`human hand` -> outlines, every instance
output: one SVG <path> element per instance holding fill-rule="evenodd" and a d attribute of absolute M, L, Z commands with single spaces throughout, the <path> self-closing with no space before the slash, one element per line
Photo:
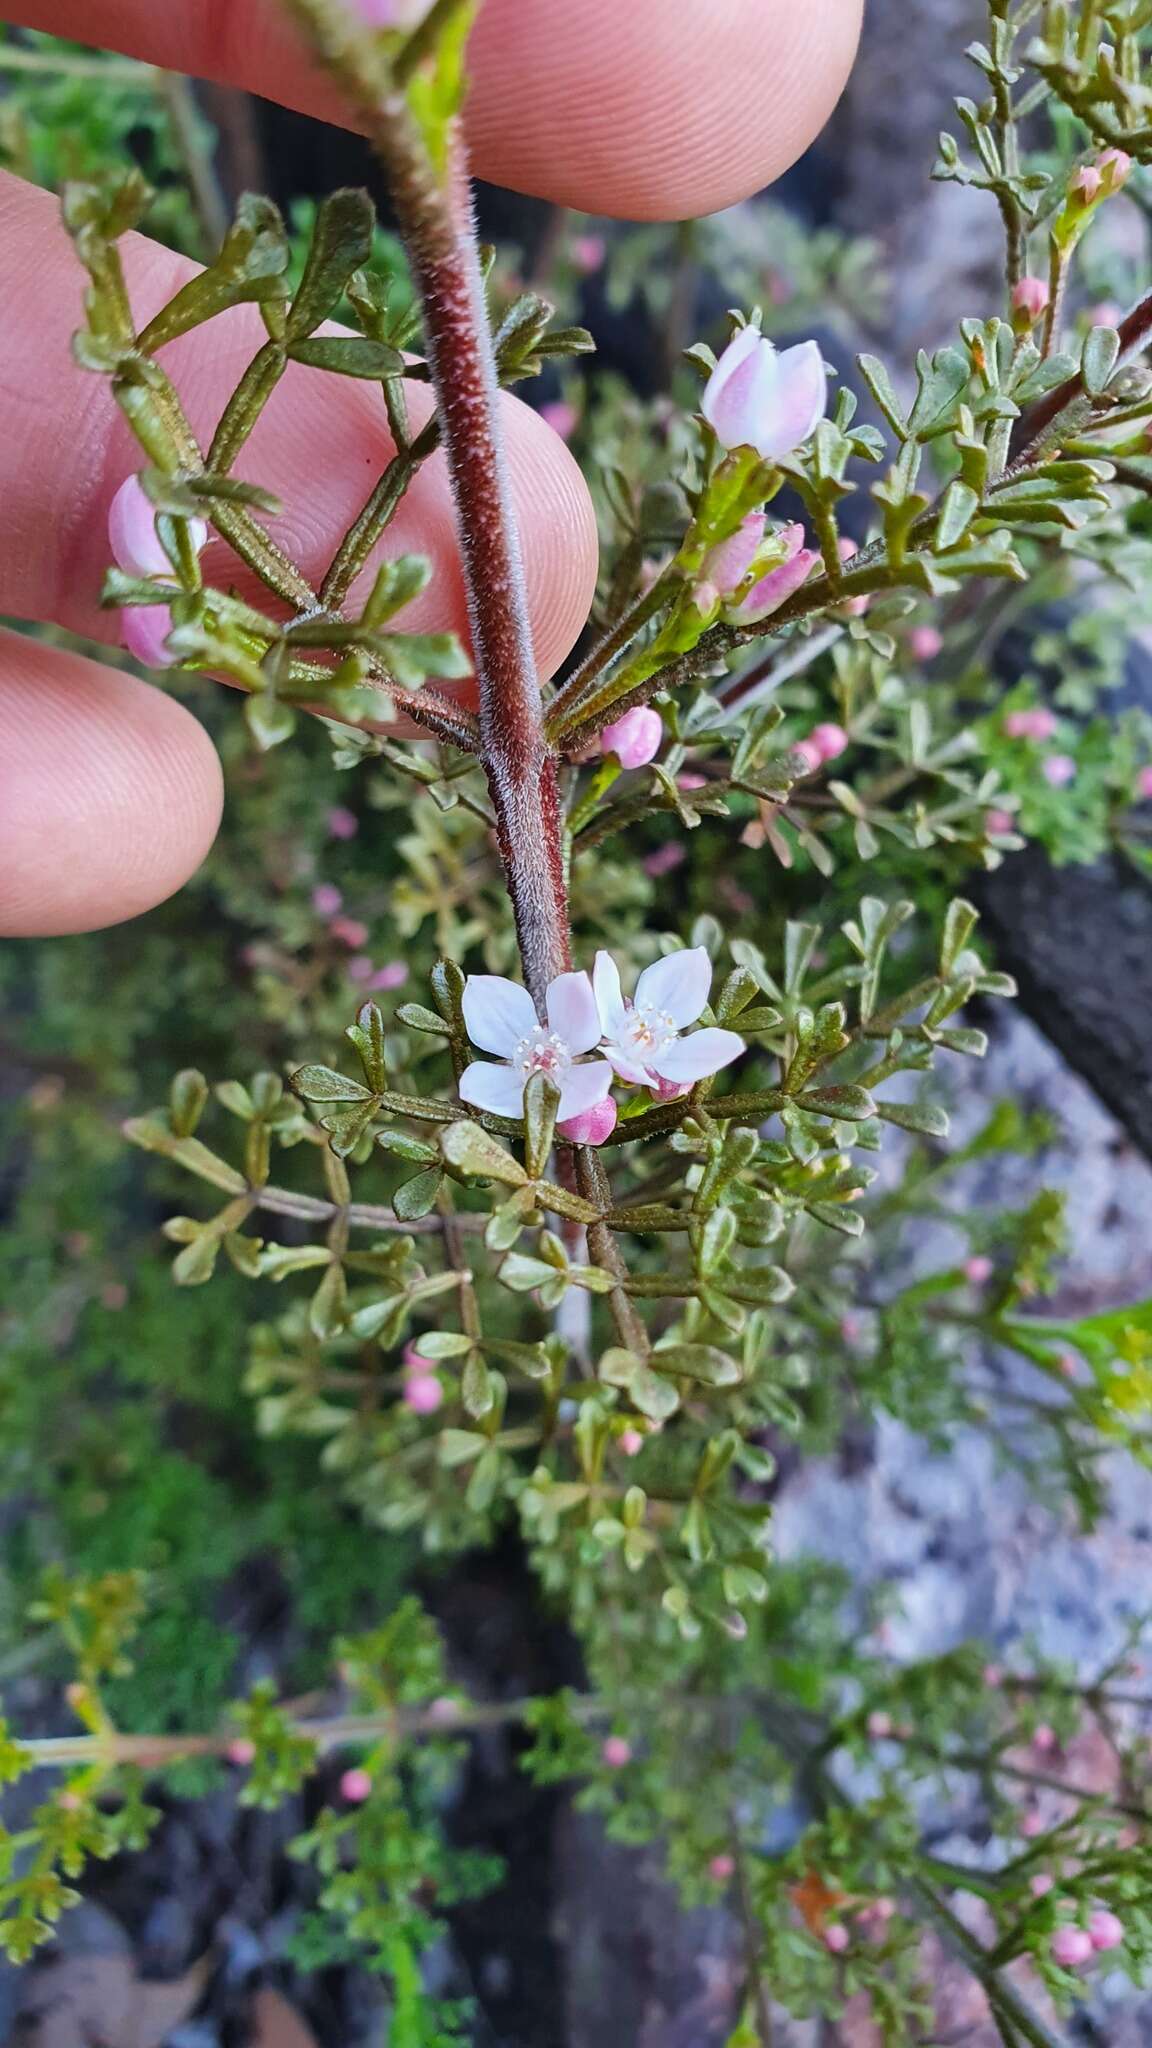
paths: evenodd
<path fill-rule="evenodd" d="M 475 37 L 467 124 L 476 171 L 489 180 L 593 212 L 643 219 L 678 218 L 727 206 L 778 176 L 818 132 L 845 80 L 859 31 L 860 0 L 518 0 L 485 0 Z M 222 799 L 220 767 L 207 734 L 180 702 L 131 676 L 15 633 L 0 633 L 0 931 L 13 936 L 84 931 L 130 918 L 164 900 L 196 870 L 217 831 Z M 140 457 L 105 387 L 75 368 L 68 343 L 80 317 L 80 277 L 53 198 L 5 175 L 0 192 L 0 613 L 55 623 L 96 640 L 115 640 L 119 622 L 97 604 L 108 556 L 107 513 L 113 493 Z M 177 10 L 157 9 L 153 0 L 15 0 L 15 24 L 79 38 L 340 120 L 332 90 L 311 68 L 275 0 L 182 0 Z M 302 564 L 319 568 L 392 452 L 375 391 L 296 370 L 252 439 L 253 473 L 287 505 L 281 532 Z M 565 445 L 520 400 L 505 398 L 505 425 L 541 674 L 553 674 L 583 628 L 596 577 L 596 528 L 587 489 Z M 413 630 L 466 629 L 448 482 L 439 457 L 425 466 L 394 522 L 399 548 L 428 554 L 436 570 L 429 593 L 410 609 Z M 167 350 L 196 430 L 209 429 L 264 330 L 247 308 Z M 192 266 L 162 247 L 132 236 L 124 251 L 134 305 L 145 318 L 171 296 Z"/>

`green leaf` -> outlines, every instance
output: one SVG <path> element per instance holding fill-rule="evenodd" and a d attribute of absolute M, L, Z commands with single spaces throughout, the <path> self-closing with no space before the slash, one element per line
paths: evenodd
<path fill-rule="evenodd" d="M 464 1369 L 461 1382 L 461 1400 L 467 1413 L 477 1419 L 489 1413 L 495 1404 L 495 1390 L 492 1373 L 478 1353 L 472 1352 Z"/>
<path fill-rule="evenodd" d="M 139 335 L 138 347 L 146 355 L 238 304 L 285 299 L 290 251 L 283 220 L 273 202 L 253 194 L 245 194 L 239 202 L 234 223 L 215 262 L 190 280 Z"/>
<path fill-rule="evenodd" d="M 914 1133 L 941 1138 L 948 1136 L 950 1122 L 946 1112 L 937 1105 L 929 1103 L 911 1103 L 877 1102 L 876 1114 L 885 1122 Z"/>
<path fill-rule="evenodd" d="M 414 1221 L 427 1215 L 435 1208 L 443 1178 L 442 1170 L 438 1165 L 416 1175 L 396 1189 L 393 1198 L 393 1208 L 398 1219 L 402 1221 Z"/>
<path fill-rule="evenodd" d="M 383 1093 L 387 1085 L 387 1069 L 384 1047 L 384 1022 L 380 1011 L 376 1003 L 368 1002 L 359 1009 L 356 1023 L 346 1029 L 345 1035 L 357 1051 L 369 1088 L 377 1094 Z"/>
<path fill-rule="evenodd" d="M 807 1090 L 796 1098 L 798 1105 L 810 1113 L 823 1115 L 846 1121 L 863 1121 L 875 1114 L 875 1106 L 869 1091 L 857 1086 L 841 1084 Z"/>
<path fill-rule="evenodd" d="M 494 1180 L 516 1188 L 528 1184 L 529 1177 L 522 1166 L 496 1139 L 470 1120 L 460 1120 L 445 1128 L 440 1135 L 441 1154 L 447 1166 L 457 1175 Z"/>
<path fill-rule="evenodd" d="M 896 433 L 903 439 L 905 432 L 904 416 L 894 387 L 884 364 L 877 358 L 869 354 L 862 354 L 857 357 L 859 369 L 876 403 Z"/>
<path fill-rule="evenodd" d="M 186 1069 L 178 1073 L 172 1081 L 169 1097 L 169 1119 L 174 1135 L 178 1138 L 192 1137 L 209 1099 L 208 1083 L 198 1070 Z"/>
<path fill-rule="evenodd" d="M 249 731 L 262 751 L 269 751 L 291 739 L 297 724 L 297 715 L 290 705 L 284 704 L 271 693 L 253 693 L 244 700 L 244 718 Z"/>
<path fill-rule="evenodd" d="M 353 274 L 367 264 L 371 256 L 375 226 L 375 210 L 366 191 L 342 188 L 329 196 L 319 207 L 302 279 L 295 295 L 287 324 L 287 340 L 293 348 L 334 313 Z"/>
<path fill-rule="evenodd" d="M 338 1262 L 332 1262 L 309 1306 L 309 1324 L 314 1334 L 322 1340 L 337 1334 L 347 1321 L 347 1285 L 343 1269 Z"/>
<path fill-rule="evenodd" d="M 694 1343 L 661 1344 L 652 1351 L 651 1363 L 654 1371 L 694 1380 L 716 1387 L 732 1386 L 741 1383 L 743 1374 L 737 1361 L 714 1346 Z"/>
<path fill-rule="evenodd" d="M 408 1003 L 401 1006 L 396 1012 L 397 1020 L 408 1028 L 449 1038 L 454 1035 L 453 1026 L 422 1005 L 414 1003 Z"/>
<path fill-rule="evenodd" d="M 372 1091 L 359 1082 L 322 1065 L 307 1065 L 295 1071 L 290 1077 L 290 1084 L 296 1094 L 308 1102 L 363 1102 L 370 1099 Z"/>
<path fill-rule="evenodd" d="M 560 1089 L 545 1072 L 538 1072 L 529 1077 L 524 1094 L 525 1161 L 529 1178 L 537 1181 L 543 1176 L 552 1146 L 560 1099 Z"/>
<path fill-rule="evenodd" d="M 350 377 L 378 381 L 400 374 L 404 367 L 404 358 L 399 352 L 382 343 L 363 336 L 324 336 L 306 338 L 292 343 L 287 351 L 290 359 L 299 364 Z"/>
<path fill-rule="evenodd" d="M 1116 364 L 1120 350 L 1120 336 L 1112 327 L 1100 326 L 1091 328 L 1084 342 L 1081 371 L 1084 388 L 1091 397 L 1100 397 L 1106 388 Z"/>

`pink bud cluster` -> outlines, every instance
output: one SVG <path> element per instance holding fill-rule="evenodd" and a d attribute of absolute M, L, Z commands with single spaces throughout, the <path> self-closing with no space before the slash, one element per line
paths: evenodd
<path fill-rule="evenodd" d="M 802 764 L 801 772 L 805 775 L 813 774 L 822 766 L 839 757 L 850 745 L 850 737 L 845 728 L 834 722 L 826 722 L 815 727 L 809 735 L 794 746 L 792 752 L 794 757 L 799 757 Z"/>
<path fill-rule="evenodd" d="M 1089 1961 L 1095 1953 L 1105 1953 L 1122 1945 L 1126 1937 L 1124 1923 L 1112 1911 L 1101 1908 L 1093 1911 L 1089 1916 L 1087 1927 L 1070 1924 L 1059 1927 L 1053 1937 L 1050 1950 L 1053 1960 L 1065 1968 L 1073 1969 Z"/>

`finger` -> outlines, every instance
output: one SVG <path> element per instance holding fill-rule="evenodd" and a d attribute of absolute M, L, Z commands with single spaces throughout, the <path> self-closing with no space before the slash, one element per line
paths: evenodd
<path fill-rule="evenodd" d="M 12 178 L 0 179 L 0 394 L 5 398 L 5 435 L 0 438 L 0 493 L 7 543 L 0 553 L 0 612 L 52 620 L 95 638 L 116 639 L 117 615 L 99 610 L 98 596 L 109 558 L 107 508 L 123 478 L 144 461 L 104 383 L 74 366 L 69 344 L 81 307 L 83 277 L 50 197 Z M 268 524 L 281 544 L 316 583 L 393 452 L 378 387 L 293 364 L 237 465 L 237 474 L 274 491 L 285 510 Z M 536 651 L 542 674 L 552 675 L 587 619 L 596 577 L 596 523 L 586 487 L 565 444 L 528 408 L 510 395 L 503 400 L 512 487 L 521 530 Z M 435 570 L 428 591 L 402 615 L 405 630 L 468 629 L 447 465 L 438 455 L 424 466 L 388 532 L 385 553 L 426 553 Z M 239 308 L 165 350 L 163 356 L 202 445 L 207 445 L 223 404 L 266 335 L 257 313 Z M 171 296 L 193 267 L 156 245 L 131 236 L 123 248 L 134 312 L 142 324 Z M 215 542 L 204 561 L 210 579 L 241 583 L 234 555 Z M 413 418 L 425 418 L 433 403 L 426 386 L 412 390 Z"/>
<path fill-rule="evenodd" d="M 473 86 L 466 119 L 479 175 L 497 183 L 588 210 L 633 218 L 679 218 L 714 211 L 762 187 L 788 166 L 822 127 L 848 75 L 859 31 L 863 0 L 483 0 L 472 51 Z M 124 51 L 177 70 L 238 85 L 330 119 L 342 119 L 340 101 L 312 67 L 278 0 L 184 0 L 175 8 L 156 7 L 155 0 L 16 0 L 15 21 Z"/>
<path fill-rule="evenodd" d="M 0 632 L 0 896 L 0 932 L 8 936 L 50 935 L 94 929 L 138 915 L 174 893 L 197 868 L 212 843 L 221 816 L 222 782 L 219 762 L 207 735 L 182 704 L 126 674 L 8 631 Z"/>

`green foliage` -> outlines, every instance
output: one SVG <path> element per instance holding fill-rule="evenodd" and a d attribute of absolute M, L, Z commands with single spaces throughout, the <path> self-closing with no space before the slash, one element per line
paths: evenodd
<path fill-rule="evenodd" d="M 442 428 L 410 426 L 409 397 L 431 378 L 405 264 L 361 193 L 342 192 L 284 224 L 268 200 L 246 198 L 210 263 L 139 331 L 125 293 L 118 245 L 175 165 L 159 125 L 126 168 L 127 113 L 113 95 L 62 165 L 69 86 L 25 102 L 41 176 L 71 172 L 65 216 L 89 280 L 77 362 L 107 380 L 134 433 L 170 575 L 108 578 L 111 605 L 169 604 L 178 689 L 199 670 L 243 685 L 247 739 L 214 707 L 232 790 L 226 833 L 205 877 L 136 933 L 34 948 L 6 975 L 26 1081 L 7 1114 L 17 1174 L 0 1427 L 30 1506 L 6 1539 L 12 1615 L 34 1602 L 46 1662 L 65 1660 L 77 1735 L 0 1742 L 0 1776 L 54 1762 L 69 1777 L 2 1845 L 0 1934 L 23 1958 L 71 1901 L 86 1863 L 144 1839 L 143 1770 L 230 1757 L 249 1803 L 273 1808 L 346 1751 L 364 1778 L 334 1793 L 294 1848 L 317 1882 L 296 1959 L 365 1962 L 389 1979 L 396 2048 L 467 2039 L 470 2015 L 428 1996 L 420 1967 L 449 1907 L 497 1878 L 446 1844 L 441 1820 L 471 1727 L 522 1718 L 539 1782 L 572 1781 L 619 1841 L 660 1843 L 686 1902 L 716 1901 L 733 1881 L 748 1928 L 749 2006 L 733 2043 L 758 2040 L 763 1987 L 796 2015 L 834 2017 L 858 1993 L 891 2048 L 932 2024 L 919 1929 L 935 1927 L 981 1980 L 1005 2042 L 1042 2041 L 1003 1966 L 1028 1954 L 1063 2007 L 1078 1984 L 1050 1955 L 1056 1928 L 1106 1906 L 1125 1923 L 1117 1962 L 1138 1980 L 1149 1962 L 1147 1841 L 1124 1838 L 1126 1799 L 1072 1789 L 1039 1835 L 1022 1827 L 1042 1732 L 1059 1748 L 1094 1720 L 1130 1771 L 1149 1713 L 1112 1668 L 1082 1677 L 1038 1662 L 994 1683 L 976 1645 L 903 1669 L 885 1657 L 833 1573 L 772 1558 L 770 1504 L 777 1455 L 832 1450 L 849 1422 L 889 1414 L 937 1448 L 974 1426 L 1089 1525 L 1105 1505 L 1105 1447 L 1148 1461 L 1152 1328 L 1147 1304 L 1067 1323 L 1038 1312 L 1064 1247 L 1061 1205 L 1043 1192 L 1012 1216 L 964 1212 L 949 1191 L 954 1167 L 1043 1137 L 1011 1104 L 949 1156 L 948 1093 L 988 1042 L 966 1009 L 1012 989 L 977 948 L 963 878 L 1033 839 L 1059 860 L 1144 848 L 1128 807 L 1152 752 L 1148 721 L 1094 716 L 1146 579 L 1149 391 L 1111 326 L 1063 336 L 1058 311 L 1119 178 L 1086 193 L 1071 175 L 1101 140 L 1142 156 L 1146 25 L 1137 6 L 992 4 L 978 100 L 962 100 L 937 173 L 987 190 L 1004 218 L 1010 286 L 1047 252 L 1055 310 L 1041 327 L 993 306 L 914 368 L 860 362 L 885 430 L 860 424 L 847 390 L 807 444 L 777 464 L 717 447 L 687 380 L 716 354 L 693 348 L 673 419 L 597 383 L 584 416 L 606 547 L 591 648 L 548 695 L 578 966 L 605 944 L 627 972 L 700 946 L 716 970 L 706 1022 L 740 1034 L 744 1061 L 669 1098 L 629 1084 L 611 1137 L 593 1154 L 564 1137 L 556 1087 L 536 1074 L 515 1120 L 464 1105 L 466 972 L 516 972 L 518 935 L 494 827 L 501 795 L 484 726 L 452 689 L 472 668 L 452 635 L 405 630 L 429 564 L 379 550 Z M 451 1691 L 435 1627 L 399 1586 L 415 1547 L 444 1558 L 512 1529 L 581 1644 L 589 1691 L 498 1707 Z M 316 586 L 277 540 L 277 502 L 235 468 L 288 368 L 375 384 L 394 450 Z M 416 29 L 369 34 L 332 0 L 295 0 L 324 58 L 379 122 L 382 154 L 436 204 L 459 98 L 468 7 L 440 0 Z M 707 560 L 788 485 L 801 499 L 820 565 L 773 615 L 756 623 L 707 582 Z M 589 352 L 565 244 L 547 286 L 493 306 L 493 369 L 509 385 Z M 263 330 L 206 447 L 199 446 L 157 350 L 244 304 Z M 274 1558 L 305 1639 L 298 1667 L 234 1700 L 242 1642 L 229 1587 L 253 1557 Z M 922 1825 L 962 1784 L 993 1844 L 978 1869 L 942 1864 Z M 660 758 L 635 772 L 588 748 L 609 718 L 654 698 L 665 725 Z M 860 250 L 788 247 L 805 293 L 861 293 Z M 926 1216 L 993 1267 L 978 1283 L 964 1257 L 908 1280 L 899 1257 Z M 1009 623 L 1033 634 L 1029 671 L 1008 694 L 993 659 Z M 1035 613 L 1087 581 L 1104 602 L 1063 632 Z M 237 560 L 206 586 L 189 523 L 204 517 Z M 613 246 L 609 293 L 628 291 L 652 244 L 644 231 Z M 999 1405 L 988 1361 L 1023 1378 L 1028 1442 Z M 977 1942 L 950 1903 L 960 1889 L 983 1899 L 993 1931 Z M 834 766 L 804 750 L 814 721 L 843 728 Z M 1009 720 L 1055 702 L 1047 738 L 1014 737 Z M 156 1262 L 153 1202 L 166 1213 L 175 1291 Z M 681 275 L 729 230 L 680 237 Z M 850 499 L 866 506 L 864 547 L 842 548 Z M 659 883 L 668 852 L 683 865 L 674 917 Z M 132 1174 L 112 1128 L 123 1118 L 148 1167 Z M 756 574 L 780 567 L 787 542 L 767 528 Z M 302 1717 L 292 1691 L 327 1684 L 324 1709 Z M 761 258 L 732 273 L 767 298 Z"/>

